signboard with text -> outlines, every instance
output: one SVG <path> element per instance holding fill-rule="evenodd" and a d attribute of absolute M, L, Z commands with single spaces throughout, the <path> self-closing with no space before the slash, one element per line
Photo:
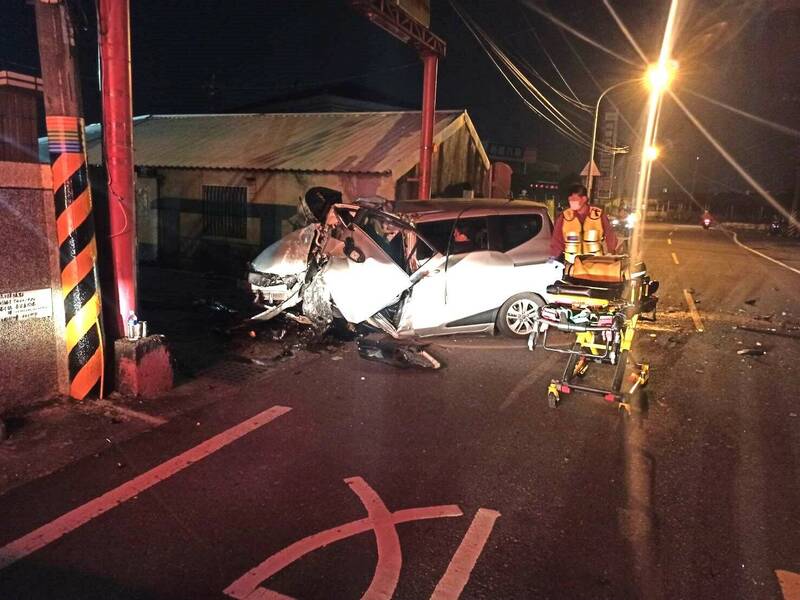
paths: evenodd
<path fill-rule="evenodd" d="M 50 287 L 36 290 L 13 292 L 0 293 L 0 322 L 7 321 L 20 321 L 37 318 L 47 318 L 52 316 L 52 293 Z"/>

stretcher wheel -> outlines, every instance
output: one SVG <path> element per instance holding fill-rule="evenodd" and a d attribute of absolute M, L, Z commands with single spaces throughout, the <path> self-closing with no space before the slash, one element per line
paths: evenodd
<path fill-rule="evenodd" d="M 547 396 L 548 404 L 549 408 L 557 408 L 560 402 L 560 398 L 558 394 L 553 392 L 548 392 Z"/>

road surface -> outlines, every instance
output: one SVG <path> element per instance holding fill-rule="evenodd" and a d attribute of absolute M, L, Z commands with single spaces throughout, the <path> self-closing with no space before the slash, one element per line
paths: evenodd
<path fill-rule="evenodd" d="M 0 497 L 0 598 L 372 598 L 797 598 L 800 559 L 800 378 L 796 377 L 800 339 L 736 329 L 742 325 L 787 333 L 800 317 L 800 275 L 745 250 L 722 231 L 662 225 L 648 228 L 644 246 L 649 271 L 661 281 L 659 321 L 640 328 L 634 350 L 652 364 L 647 413 L 628 418 L 602 399 L 571 394 L 556 410 L 546 406 L 546 385 L 562 369 L 563 357 L 496 337 L 439 339 L 429 349 L 446 364 L 437 372 L 404 371 L 359 359 L 353 348 L 291 362 L 280 370 L 259 376 L 258 366 L 230 365 L 228 385 L 241 386 L 235 398 L 211 404 Z M 760 356 L 736 354 L 743 349 L 767 350 Z M 795 255 L 782 249 L 788 267 Z"/>

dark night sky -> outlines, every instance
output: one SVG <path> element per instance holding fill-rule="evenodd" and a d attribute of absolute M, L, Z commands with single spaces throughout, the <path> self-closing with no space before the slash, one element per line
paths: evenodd
<path fill-rule="evenodd" d="M 419 108 L 422 67 L 413 51 L 351 10 L 344 0 L 131 0 L 134 114 L 219 112 L 298 91 L 346 83 L 368 89 L 390 103 Z M 771 190 L 780 191 L 791 188 L 800 141 L 753 124 L 680 91 L 681 85 L 800 130 L 800 75 L 797 62 L 800 3 L 773 1 L 687 0 L 676 55 L 681 65 L 677 93 L 755 178 Z M 432 29 L 448 43 L 448 56 L 440 63 L 438 108 L 467 108 L 482 139 L 537 147 L 541 159 L 562 164 L 562 173 L 581 169 L 589 152 L 565 140 L 528 109 L 503 80 L 446 0 L 432 0 Z M 523 56 L 554 84 L 558 78 L 528 27 L 532 25 L 581 99 L 592 104 L 599 93 L 556 27 L 518 0 L 461 0 L 461 4 L 505 50 Z M 682 113 L 667 100 L 659 129 L 664 161 L 688 187 L 697 155 L 701 155 L 697 191 L 745 190 L 747 186 L 698 135 Z M 0 65 L 24 72 L 38 72 L 33 9 L 23 0 L 0 0 Z M 552 13 L 618 53 L 637 58 L 600 0 L 562 0 L 548 2 Z M 72 0 L 78 35 L 87 121 L 99 121 L 94 3 L 90 0 Z M 668 6 L 668 0 L 613 0 L 613 4 L 649 56 L 655 57 Z M 636 75 L 634 68 L 570 36 L 573 45 L 603 87 Z M 645 93 L 630 85 L 612 96 L 632 123 L 638 123 Z M 777 4 L 795 4 L 794 21 L 774 9 Z M 589 115 L 575 122 L 590 134 Z M 654 186 L 670 185 L 657 169 Z M 623 141 L 633 143 L 623 126 Z"/>

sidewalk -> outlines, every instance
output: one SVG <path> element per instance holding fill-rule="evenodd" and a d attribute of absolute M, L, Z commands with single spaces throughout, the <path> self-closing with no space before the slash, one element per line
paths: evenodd
<path fill-rule="evenodd" d="M 125 398 L 113 393 L 103 400 L 76 401 L 63 397 L 56 397 L 7 418 L 8 439 L 0 443 L 0 496 L 11 489 L 58 470 L 84 457 L 102 455 L 115 451 L 114 446 L 181 416 L 189 416 L 212 403 L 229 401 L 246 389 L 264 385 L 274 373 L 298 368 L 321 354 L 336 354 L 342 352 L 342 342 L 330 337 L 314 338 L 313 333 L 281 320 L 260 324 L 248 322 L 250 306 L 246 294 L 236 288 L 233 280 L 193 273 L 144 267 L 140 276 L 141 313 L 150 323 L 151 331 L 165 334 L 174 361 L 176 388 L 156 399 Z"/>

